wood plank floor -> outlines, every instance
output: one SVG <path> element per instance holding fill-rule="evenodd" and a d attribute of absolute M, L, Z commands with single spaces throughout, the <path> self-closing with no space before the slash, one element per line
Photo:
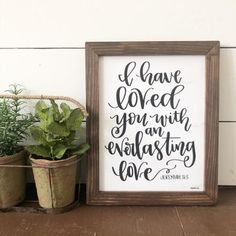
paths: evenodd
<path fill-rule="evenodd" d="M 84 236 L 131 236 L 133 235 L 154 236 L 212 236 L 216 235 L 223 236 L 236 236 L 236 188 L 222 188 L 219 192 L 219 201 L 217 206 L 211 207 L 153 207 L 131 206 L 107 207 L 98 206 L 94 207 L 83 204 L 69 212 L 57 215 L 20 213 L 0 213 L 0 236 L 19 236 L 23 235 L 28 236 L 55 236 L 59 235 L 66 236 L 71 236 L 75 235 Z"/>

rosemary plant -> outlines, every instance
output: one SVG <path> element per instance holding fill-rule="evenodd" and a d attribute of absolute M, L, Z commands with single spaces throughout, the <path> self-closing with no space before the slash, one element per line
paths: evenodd
<path fill-rule="evenodd" d="M 31 113 L 25 114 L 23 112 L 24 106 L 26 102 L 21 99 L 14 98 L 12 99 L 1 99 L 0 102 L 0 156 L 11 155 L 15 154 L 21 149 L 20 144 L 26 137 L 28 134 L 28 129 L 35 121 L 35 117 Z M 8 92 L 12 95 L 20 95 L 23 91 L 20 85 L 12 84 L 6 92 Z"/>

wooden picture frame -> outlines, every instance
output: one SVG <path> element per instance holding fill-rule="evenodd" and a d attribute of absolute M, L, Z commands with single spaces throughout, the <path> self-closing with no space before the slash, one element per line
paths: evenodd
<path fill-rule="evenodd" d="M 219 46 L 218 41 L 179 41 L 175 42 L 86 42 L 86 72 L 87 110 L 89 114 L 87 121 L 87 140 L 91 147 L 88 157 L 87 192 L 87 204 L 94 205 L 211 205 L 216 203 L 218 188 L 217 182 L 218 136 Z M 114 105 L 113 97 L 118 97 L 120 103 L 126 99 L 124 94 L 128 93 L 132 83 L 137 81 L 137 91 L 148 84 L 153 87 L 155 82 L 156 86 L 144 91 L 156 91 L 160 88 L 167 89 L 172 88 L 173 82 L 168 81 L 168 77 L 161 73 L 159 69 L 170 74 L 169 80 L 175 80 L 176 84 L 186 83 L 182 87 L 186 94 L 180 98 L 180 90 L 163 93 L 163 98 L 156 107 L 160 106 L 160 111 L 165 111 L 165 107 L 170 106 L 171 100 L 165 101 L 165 96 L 171 97 L 173 93 L 176 95 L 175 106 L 173 100 L 172 109 L 182 106 L 178 104 L 185 104 L 190 115 L 182 116 L 181 122 L 176 118 L 174 123 L 169 125 L 171 131 L 165 131 L 163 124 L 163 133 L 181 133 L 182 137 L 175 137 L 185 139 L 191 126 L 194 130 L 189 139 L 193 138 L 192 144 L 196 144 L 195 150 L 188 149 L 188 155 L 182 150 L 183 159 L 175 159 L 180 150 L 171 152 L 166 149 L 166 153 L 161 153 L 163 160 L 172 155 L 176 156 L 170 159 L 174 170 L 169 167 L 163 171 L 161 176 L 153 175 L 148 176 L 152 169 L 145 170 L 137 175 L 137 179 L 131 180 L 141 165 L 134 169 L 130 168 L 125 177 L 121 175 L 131 161 L 121 166 L 121 160 L 128 158 L 133 158 L 134 165 L 140 161 L 134 156 L 126 156 L 121 158 L 111 142 L 107 146 L 107 140 L 118 114 L 124 114 L 121 107 Z M 137 107 L 138 92 L 130 103 L 132 108 L 127 107 L 126 113 L 133 112 L 147 114 L 152 113 L 149 118 L 154 116 L 152 112 L 154 108 Z M 143 103 L 147 105 L 151 102 L 154 107 L 160 95 L 153 95 L 153 99 Z M 132 129 L 127 133 L 127 142 L 135 129 L 139 130 L 139 124 L 134 124 Z M 144 151 L 145 166 L 153 156 Z M 190 121 L 191 125 L 182 132 L 184 119 Z M 191 159 L 190 152 L 192 156 L 196 154 L 193 162 L 197 167 L 192 168 L 191 164 L 187 163 Z M 160 140 L 155 145 L 154 153 L 159 148 Z M 120 165 L 109 166 L 109 160 Z M 168 139 L 163 134 L 159 134 L 160 139 Z M 118 94 L 117 83 L 122 84 Z M 165 143 L 161 147 L 168 146 L 167 141 L 161 141 Z M 177 170 L 183 171 L 184 175 L 178 174 Z M 156 182 L 150 181 L 153 176 L 156 178 Z M 126 148 L 125 155 L 131 155 Z M 169 181 L 159 181 L 162 177 Z M 142 184 L 136 184 L 139 178 Z M 150 70 L 157 73 L 149 74 Z M 158 165 L 163 162 L 154 162 Z M 173 176 L 168 174 L 174 172 Z M 128 64 L 133 66 L 128 68 Z M 167 110 L 163 114 L 167 115 Z M 166 166 L 170 163 L 166 161 Z M 144 176 L 148 181 L 144 181 Z M 117 107 L 121 109 L 112 109 Z M 150 138 L 145 136 L 146 140 Z M 142 81 L 138 82 L 141 77 Z M 195 153 L 199 151 L 199 155 Z M 127 176 L 128 180 L 124 180 Z"/>

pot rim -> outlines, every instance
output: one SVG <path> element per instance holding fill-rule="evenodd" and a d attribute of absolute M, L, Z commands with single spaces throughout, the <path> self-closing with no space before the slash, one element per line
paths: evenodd
<path fill-rule="evenodd" d="M 16 161 L 23 160 L 21 159 L 25 156 L 26 152 L 25 150 L 22 150 L 12 155 L 1 156 L 0 159 L 0 165 L 8 164 L 18 162 Z"/>
<path fill-rule="evenodd" d="M 48 167 L 60 167 L 72 165 L 77 163 L 77 160 L 76 160 L 78 156 L 77 155 L 73 155 L 68 158 L 61 160 L 53 160 L 41 159 L 37 159 L 33 158 L 31 154 L 30 154 L 29 158 L 33 167 L 35 166 Z"/>

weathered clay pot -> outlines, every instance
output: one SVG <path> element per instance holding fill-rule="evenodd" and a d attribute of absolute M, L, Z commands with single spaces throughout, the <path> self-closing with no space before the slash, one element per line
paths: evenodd
<path fill-rule="evenodd" d="M 74 156 L 63 160 L 51 161 L 42 159 L 38 159 L 30 158 L 33 168 L 33 172 L 39 201 L 39 205 L 44 208 L 59 208 L 64 207 L 71 204 L 75 199 L 76 172 L 77 166 L 76 160 L 78 156 Z M 42 168 L 34 168 L 34 166 L 42 166 Z"/>
<path fill-rule="evenodd" d="M 25 197 L 26 174 L 25 168 L 17 167 L 0 167 L 0 208 L 6 208 L 14 206 L 23 201 Z M 8 156 L 0 157 L 0 164 L 3 165 L 24 165 L 25 161 L 26 151 L 20 151 L 19 153 L 12 155 Z"/>

